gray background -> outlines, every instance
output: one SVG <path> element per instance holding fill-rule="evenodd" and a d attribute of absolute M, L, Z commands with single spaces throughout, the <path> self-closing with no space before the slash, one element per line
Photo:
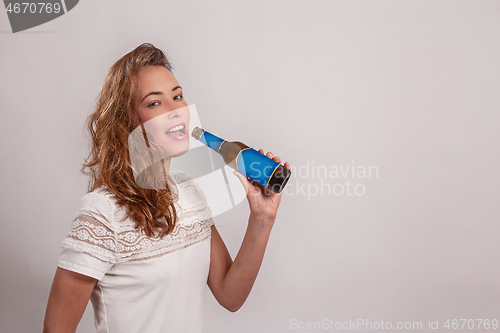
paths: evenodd
<path fill-rule="evenodd" d="M 296 167 L 308 165 L 341 166 L 360 165 L 378 167 L 378 177 L 323 179 L 327 184 L 363 183 L 365 195 L 308 195 L 291 187 L 283 199 L 259 276 L 246 304 L 234 315 L 221 308 L 208 291 L 205 321 L 205 332 L 292 332 L 291 320 L 306 322 L 326 319 L 341 322 L 363 319 L 374 322 L 422 321 L 426 332 L 429 320 L 439 320 L 440 329 L 447 319 L 500 319 L 499 214 L 500 1 L 311 1 L 107 1 L 85 0 L 60 18 L 21 33 L 12 34 L 5 10 L 0 11 L 0 150 L 0 235 L 1 277 L 0 332 L 40 332 L 61 243 L 69 228 L 80 197 L 85 193 L 87 181 L 78 171 L 88 149 L 83 126 L 111 64 L 141 43 L 150 42 L 166 51 L 172 62 L 188 103 L 196 105 L 204 126 L 223 137 L 274 152 Z M 236 255 L 246 227 L 249 206 L 245 202 L 216 218 L 216 223 L 232 255 Z M 77 332 L 94 332 L 93 313 L 90 303 Z M 322 179 L 302 177 L 296 172 L 291 184 L 315 187 Z"/>

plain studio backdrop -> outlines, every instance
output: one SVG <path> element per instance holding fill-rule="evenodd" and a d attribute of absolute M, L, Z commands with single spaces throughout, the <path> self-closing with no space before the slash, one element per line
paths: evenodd
<path fill-rule="evenodd" d="M 500 207 L 499 202 L 500 138 L 500 1 L 337 1 L 333 0 L 241 1 L 109 1 L 83 0 L 67 14 L 35 28 L 12 34 L 6 12 L 0 10 L 0 152 L 0 225 L 1 287 L 0 332 L 41 332 L 48 297 L 64 238 L 68 232 L 80 197 L 86 192 L 87 178 L 78 172 L 89 148 L 83 126 L 112 63 L 142 43 L 149 42 L 167 52 L 189 104 L 195 104 L 205 128 L 222 137 L 274 152 L 295 168 L 285 192 L 257 281 L 245 305 L 234 314 L 219 306 L 207 288 L 204 332 L 267 332 L 320 331 L 315 321 L 336 331 L 343 324 L 370 322 L 372 327 L 420 322 L 423 328 L 406 330 L 429 331 L 428 325 L 437 321 L 441 332 L 447 320 L 456 319 L 462 332 L 462 319 L 473 319 L 474 331 L 488 331 L 476 319 L 500 320 Z M 214 219 L 234 259 L 246 229 L 249 210 L 245 201 Z M 90 302 L 76 332 L 95 332 Z M 360 325 L 357 331 L 370 331 L 370 326 Z"/>

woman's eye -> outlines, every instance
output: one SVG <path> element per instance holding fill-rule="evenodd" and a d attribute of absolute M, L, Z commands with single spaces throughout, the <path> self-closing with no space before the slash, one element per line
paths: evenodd
<path fill-rule="evenodd" d="M 159 105 L 159 102 L 153 102 L 149 104 L 148 107 L 153 107 Z"/>
<path fill-rule="evenodd" d="M 183 98 L 183 95 L 178 95 L 174 97 L 174 101 L 175 100 Z"/>

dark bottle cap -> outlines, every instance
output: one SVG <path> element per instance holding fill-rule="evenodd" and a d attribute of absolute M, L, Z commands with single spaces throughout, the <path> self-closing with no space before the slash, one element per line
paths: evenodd
<path fill-rule="evenodd" d="M 291 171 L 287 168 L 282 165 L 279 165 L 275 172 L 272 176 L 270 180 L 267 188 L 277 193 L 280 193 L 283 189 L 287 183 L 291 175 Z"/>

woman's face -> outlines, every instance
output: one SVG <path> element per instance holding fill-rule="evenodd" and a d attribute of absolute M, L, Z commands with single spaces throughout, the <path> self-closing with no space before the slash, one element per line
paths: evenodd
<path fill-rule="evenodd" d="M 189 129 L 190 115 L 188 106 L 183 97 L 182 89 L 173 75 L 168 69 L 162 66 L 147 66 L 140 71 L 137 76 L 137 90 L 134 97 L 138 110 L 138 115 L 148 134 L 148 140 L 152 141 L 165 149 L 166 154 L 166 158 L 179 156 L 187 152 L 189 148 Z"/>

